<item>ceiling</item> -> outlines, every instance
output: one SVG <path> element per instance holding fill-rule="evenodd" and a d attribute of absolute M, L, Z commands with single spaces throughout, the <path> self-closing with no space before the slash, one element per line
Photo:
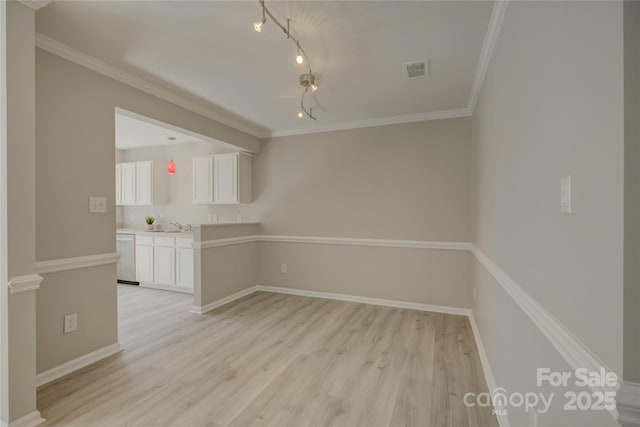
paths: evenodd
<path fill-rule="evenodd" d="M 483 1 L 269 1 L 265 3 L 280 20 L 292 19 L 292 33 L 299 38 L 310 58 L 319 88 L 315 98 L 308 101 L 318 117 L 317 121 L 297 118 L 302 89 L 297 80 L 306 68 L 295 63 L 295 47 L 269 20 L 260 34 L 253 30 L 252 23 L 262 17 L 258 1 L 55 1 L 37 12 L 37 31 L 54 40 L 162 88 L 233 122 L 259 136 L 352 127 L 368 123 L 402 122 L 446 111 L 467 109 L 494 2 Z M 424 78 L 408 79 L 402 63 L 429 58 L 431 75 Z"/>
<path fill-rule="evenodd" d="M 123 150 L 152 147 L 166 146 L 176 144 L 182 144 L 202 141 L 201 139 L 164 127 L 118 113 L 115 116 L 116 149 Z M 173 142 L 169 141 L 170 136 L 176 138 Z"/>

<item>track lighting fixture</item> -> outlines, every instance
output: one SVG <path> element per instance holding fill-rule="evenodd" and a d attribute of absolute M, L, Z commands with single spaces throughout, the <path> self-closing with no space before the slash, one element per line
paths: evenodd
<path fill-rule="evenodd" d="M 306 115 L 311 119 L 316 120 L 316 117 L 314 117 L 311 108 L 306 108 L 304 104 L 304 98 L 308 91 L 315 92 L 319 89 L 315 81 L 315 76 L 312 72 L 309 58 L 297 39 L 291 34 L 290 27 L 291 22 L 288 18 L 286 27 L 280 23 L 266 6 L 264 0 L 258 0 L 261 6 L 263 17 L 261 21 L 257 21 L 253 25 L 256 32 L 261 32 L 263 26 L 266 22 L 267 15 L 273 23 L 280 28 L 283 32 L 297 47 L 296 63 L 300 65 L 306 63 L 308 71 L 309 72 L 300 76 L 300 84 L 304 87 L 304 91 L 301 96 L 300 103 L 300 109 L 297 115 L 301 118 Z"/>

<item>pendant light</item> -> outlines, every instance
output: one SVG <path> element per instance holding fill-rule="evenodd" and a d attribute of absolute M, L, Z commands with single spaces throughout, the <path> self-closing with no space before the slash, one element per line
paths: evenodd
<path fill-rule="evenodd" d="M 172 160 L 174 159 L 170 159 L 167 166 L 167 173 L 170 175 L 174 175 L 176 171 L 176 166 L 174 161 Z M 170 137 L 168 138 L 170 142 L 169 145 L 174 142 L 176 138 L 174 137 Z"/>

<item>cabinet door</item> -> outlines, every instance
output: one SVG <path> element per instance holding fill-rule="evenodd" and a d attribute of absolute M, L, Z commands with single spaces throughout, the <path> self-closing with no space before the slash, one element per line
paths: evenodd
<path fill-rule="evenodd" d="M 121 203 L 124 205 L 131 205 L 136 203 L 136 163 L 122 163 L 121 166 Z"/>
<path fill-rule="evenodd" d="M 206 157 L 199 157 L 193 158 L 193 204 L 208 204 L 213 203 L 214 199 L 213 190 L 213 156 L 208 156 Z"/>
<path fill-rule="evenodd" d="M 238 157 L 237 153 L 230 154 L 214 155 L 214 199 L 216 204 L 239 204 L 238 198 L 237 177 Z"/>
<path fill-rule="evenodd" d="M 193 288 L 194 262 L 193 249 L 187 248 L 181 248 L 179 246 L 176 250 L 176 284 L 182 287 Z"/>
<path fill-rule="evenodd" d="M 136 172 L 136 204 L 148 205 L 152 205 L 153 183 L 152 177 L 153 173 L 153 166 L 152 162 L 135 162 Z"/>
<path fill-rule="evenodd" d="M 116 164 L 115 170 L 116 182 L 116 205 L 122 205 L 122 193 L 121 188 L 122 182 L 121 178 L 122 168 L 121 164 Z"/>
<path fill-rule="evenodd" d="M 136 245 L 136 281 L 144 283 L 153 283 L 154 279 L 154 248 L 150 245 Z"/>
<path fill-rule="evenodd" d="M 154 283 L 165 285 L 175 285 L 175 247 L 155 246 L 154 249 Z"/>

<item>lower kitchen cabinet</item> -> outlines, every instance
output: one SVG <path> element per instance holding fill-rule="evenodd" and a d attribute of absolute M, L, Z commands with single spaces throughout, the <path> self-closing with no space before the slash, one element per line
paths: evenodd
<path fill-rule="evenodd" d="M 152 237 L 138 236 L 136 239 L 135 255 L 136 267 L 136 280 L 141 283 L 153 283 L 154 279 L 154 254 L 153 239 Z"/>
<path fill-rule="evenodd" d="M 145 236 L 138 236 L 136 247 L 136 264 L 137 280 L 143 286 L 185 292 L 192 292 L 193 288 L 194 266 L 194 261 L 192 245 L 193 238 L 178 238 L 159 236 L 155 237 Z"/>

